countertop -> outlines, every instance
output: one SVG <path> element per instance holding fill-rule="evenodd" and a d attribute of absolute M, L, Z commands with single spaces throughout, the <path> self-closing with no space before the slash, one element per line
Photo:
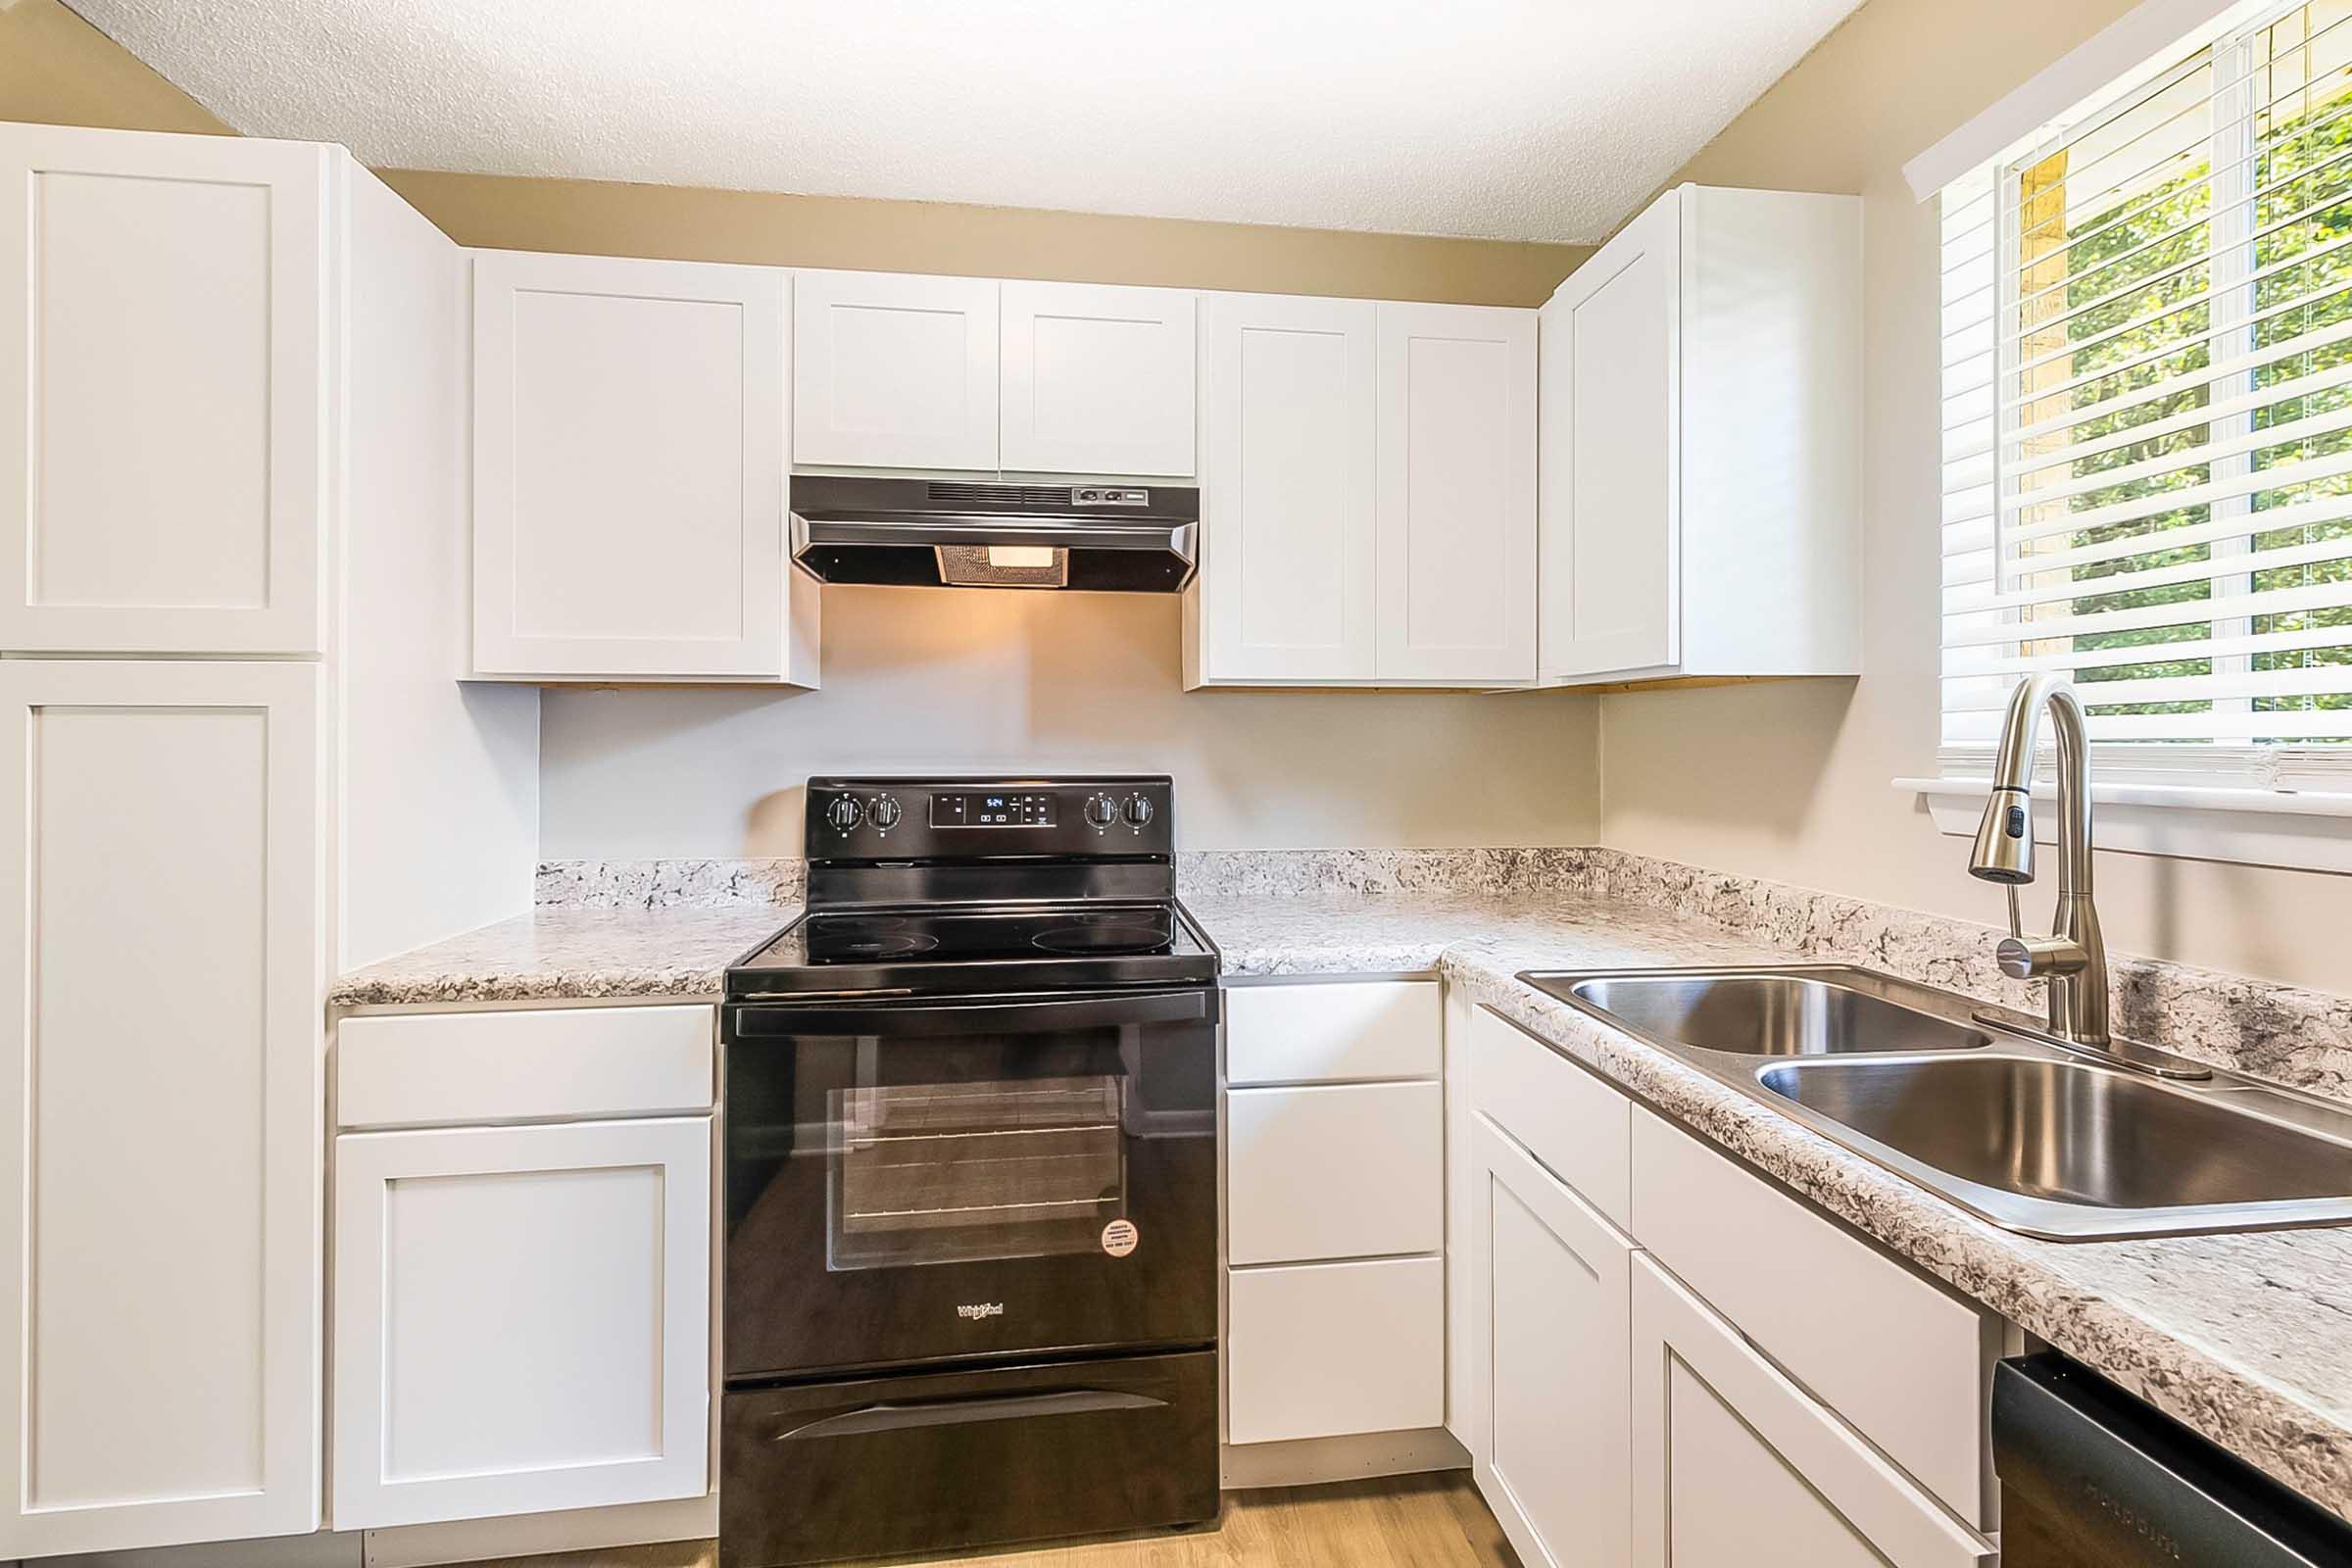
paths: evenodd
<path fill-rule="evenodd" d="M 1668 1056 L 1516 981 L 1520 969 L 1788 959 L 1787 950 L 1655 907 L 1583 899 L 1397 895 L 1204 896 L 1186 903 L 1222 951 L 1231 976 L 1442 971 L 1471 994 L 1643 1101 L 1754 1165 L 1940 1279 L 2080 1359 L 2330 1510 L 2352 1519 L 2352 1228 L 2094 1243 L 2047 1243 L 2005 1233 L 1785 1119 Z M 547 908 L 355 972 L 335 985 L 329 1001 L 346 1005 L 716 994 L 723 967 L 798 912 L 788 906 L 626 911 Z"/>

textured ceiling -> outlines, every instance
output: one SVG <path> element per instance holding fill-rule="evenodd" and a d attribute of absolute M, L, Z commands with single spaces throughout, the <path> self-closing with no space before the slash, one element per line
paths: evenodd
<path fill-rule="evenodd" d="M 1859 3 L 1852 0 L 71 0 L 77 11 L 246 134 L 341 141 L 374 167 L 580 177 L 1512 239 L 1589 241 L 1604 234 Z"/>

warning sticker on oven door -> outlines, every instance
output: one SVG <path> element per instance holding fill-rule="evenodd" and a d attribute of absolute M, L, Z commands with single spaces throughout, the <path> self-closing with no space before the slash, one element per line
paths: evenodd
<path fill-rule="evenodd" d="M 1110 1221 L 1102 1230 L 1101 1240 L 1102 1250 L 1113 1257 L 1125 1257 L 1135 1250 L 1139 1243 L 1139 1230 L 1132 1221 L 1123 1218 Z"/>

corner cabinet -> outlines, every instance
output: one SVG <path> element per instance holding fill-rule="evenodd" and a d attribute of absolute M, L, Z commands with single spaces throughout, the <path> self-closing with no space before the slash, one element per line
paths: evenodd
<path fill-rule="evenodd" d="M 1858 674 L 1860 651 L 1861 216 L 1857 197 L 1683 186 L 1661 197 L 1569 276 L 1542 312 L 1540 677 L 1544 685 Z"/>
<path fill-rule="evenodd" d="M 787 562 L 788 274 L 773 268 L 486 251 L 473 255 L 473 676 L 492 680 L 707 680 L 816 685 L 818 586 Z"/>
<path fill-rule="evenodd" d="M 317 656 L 325 650 L 328 381 L 331 148 L 288 142 L 11 124 L 0 135 L 0 647 L 16 652 Z"/>
<path fill-rule="evenodd" d="M 1187 685 L 1519 687 L 1536 679 L 1537 329 L 1534 312 L 1501 308 L 1211 294 L 1203 297 L 1201 340 L 1202 573 L 1189 594 L 1186 627 Z"/>

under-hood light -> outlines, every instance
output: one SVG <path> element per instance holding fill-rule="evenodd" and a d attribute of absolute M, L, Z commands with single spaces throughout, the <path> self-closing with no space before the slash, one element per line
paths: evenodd
<path fill-rule="evenodd" d="M 941 583 L 954 586 L 1052 588 L 1066 588 L 1068 579 L 1068 553 L 1063 548 L 1015 546 L 941 545 L 935 547 Z"/>

